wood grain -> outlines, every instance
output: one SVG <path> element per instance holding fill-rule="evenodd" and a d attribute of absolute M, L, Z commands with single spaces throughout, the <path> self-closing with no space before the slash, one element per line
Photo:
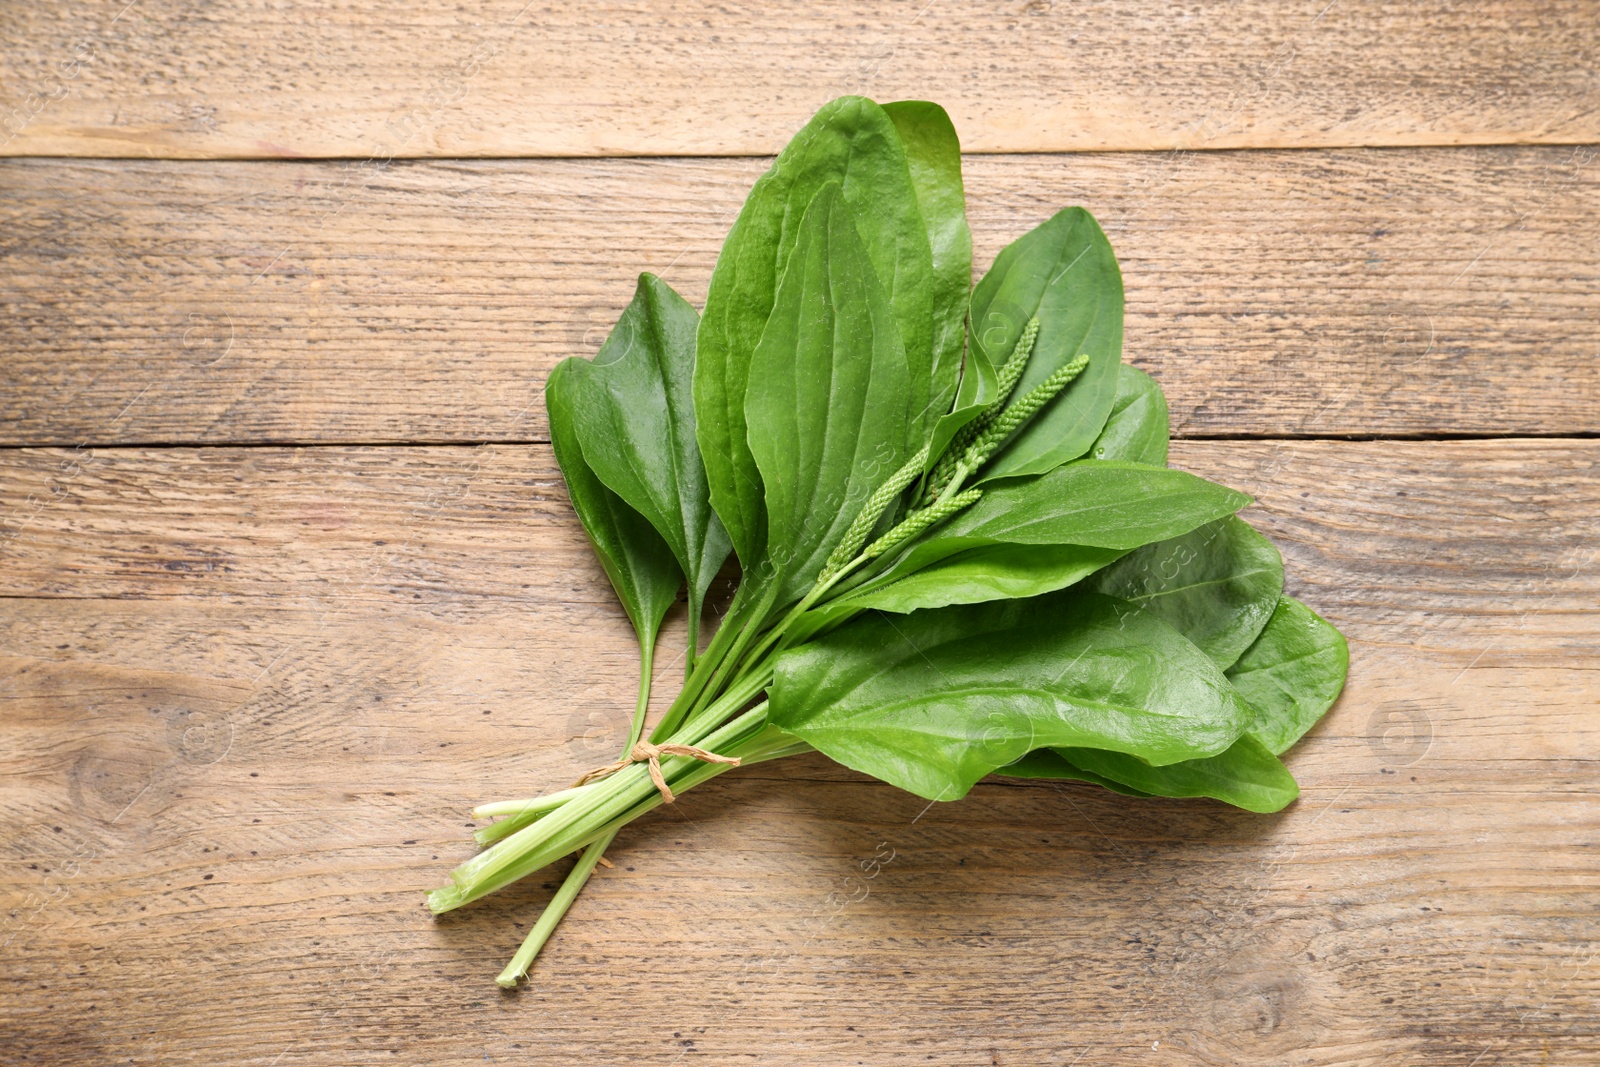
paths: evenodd
<path fill-rule="evenodd" d="M 408 5 L 361 0 L 320 9 L 237 0 L 12 6 L 0 28 L 0 156 L 96 157 L 0 162 L 6 232 L 0 240 L 0 447 L 0 461 L 0 1063 L 850 1063 L 1480 1067 L 1600 1061 L 1595 770 L 1599 717 L 1600 441 L 1394 441 L 1404 435 L 1596 435 L 1600 387 L 1599 88 L 1595 5 L 1346 0 L 1177 7 L 1125 0 L 943 4 Z M 1350 635 L 1353 664 L 1347 695 L 1291 758 L 1303 799 L 1276 817 L 1199 802 L 1134 802 L 1087 788 L 989 780 L 962 803 L 933 806 L 812 756 L 730 774 L 627 831 L 521 992 L 501 995 L 490 981 L 554 886 L 560 868 L 435 922 L 420 895 L 469 853 L 469 806 L 562 783 L 615 753 L 633 700 L 632 636 L 571 515 L 546 446 L 541 383 L 557 359 L 596 349 L 644 269 L 700 301 L 718 246 L 763 158 L 778 148 L 818 105 L 844 92 L 945 102 L 964 136 L 979 263 L 1062 205 L 1087 204 L 1113 237 L 1128 285 L 1128 356 L 1164 381 L 1179 435 L 1284 438 L 1177 442 L 1174 461 L 1259 496 L 1249 516 L 1285 550 L 1293 590 Z M 657 685 L 670 691 L 684 637 L 675 615 Z"/>
<path fill-rule="evenodd" d="M 952 113 L 969 149 L 983 152 L 1239 147 L 1591 142 L 1600 138 L 1600 91 L 1591 68 L 1600 40 L 1590 0 L 1489 6 L 1446 0 L 1397 4 L 1376 0 L 1269 2 L 1176 6 L 1141 0 L 857 4 L 830 2 L 536 5 L 517 0 L 449 7 L 363 0 L 317 9 L 234 0 L 99 0 L 85 5 L 18 7 L 0 29 L 0 134 L 7 154 L 215 158 L 455 156 L 734 155 L 773 153 L 823 102 L 843 94 L 940 100 Z"/>
<path fill-rule="evenodd" d="M 1352 638 L 1352 683 L 1337 708 L 1292 757 L 1305 795 L 1283 815 L 1261 818 L 1203 802 L 1132 802 L 1087 788 L 986 782 L 962 803 L 932 806 L 811 757 L 728 775 L 626 833 L 522 992 L 502 996 L 489 981 L 552 884 L 534 880 L 437 923 L 424 915 L 420 893 L 467 853 L 467 806 L 561 781 L 610 754 L 626 718 L 633 667 L 628 628 L 586 550 L 544 446 L 10 450 L 0 457 L 0 665 L 1 1032 L 11 1062 L 317 1064 L 534 1062 L 1063 1064 L 1352 1065 L 1590 1064 L 1600 1055 L 1595 770 L 1600 441 L 1489 442 L 1178 442 L 1174 461 L 1259 496 L 1250 517 L 1285 550 L 1293 590 Z"/>
<path fill-rule="evenodd" d="M 542 379 L 561 357 L 594 352 L 631 295 L 637 271 L 656 271 L 698 304 L 726 231 L 764 160 L 424 161 L 371 170 L 356 164 L 180 163 L 15 161 L 0 165 L 10 195 L 0 329 L 3 444 L 543 440 Z M 1086 204 L 1107 228 L 1119 256 L 1128 296 L 1126 355 L 1164 382 L 1178 434 L 1593 434 L 1600 391 L 1600 172 L 1593 149 L 1513 148 L 974 157 L 966 168 L 978 263 L 1064 205 Z"/>

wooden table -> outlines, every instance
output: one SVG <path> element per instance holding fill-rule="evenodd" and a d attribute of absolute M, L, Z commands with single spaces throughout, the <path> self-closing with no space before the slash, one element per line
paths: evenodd
<path fill-rule="evenodd" d="M 891 4 L 259 4 L 238 0 L 8 6 L 0 73 L 4 231 L 0 451 L 0 1063 L 318 1064 L 1569 1065 L 1600 1063 L 1600 803 L 1595 799 L 1600 647 L 1600 6 L 1591 0 L 1165 4 L 1119 0 Z M 725 776 L 625 833 L 519 993 L 491 984 L 562 871 L 433 922 L 421 894 L 466 855 L 472 804 L 538 790 L 611 758 L 633 697 L 632 637 L 568 507 L 549 449 L 539 390 L 556 359 L 595 350 L 645 268 L 701 301 L 720 240 L 766 157 L 826 99 L 848 92 L 943 101 L 963 134 L 978 264 L 1061 205 L 1086 204 L 1113 238 L 1128 287 L 1127 357 L 1162 380 L 1173 407 L 1174 462 L 1257 495 L 1249 516 L 1284 549 L 1292 589 L 1350 635 L 1352 679 L 1341 703 L 1290 759 L 1304 796 L 1272 818 L 1201 802 L 1133 802 L 1086 787 L 987 781 L 960 803 L 933 806 L 811 756 Z M 667 689 L 684 641 L 679 619 L 658 672 Z"/>

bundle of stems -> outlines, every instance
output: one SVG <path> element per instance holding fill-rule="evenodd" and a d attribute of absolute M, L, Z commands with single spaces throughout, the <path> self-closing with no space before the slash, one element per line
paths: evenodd
<path fill-rule="evenodd" d="M 1016 420 L 1003 434 L 966 434 L 951 443 L 960 458 L 923 476 L 928 450 L 914 456 L 870 497 L 810 591 L 794 605 L 777 610 L 777 584 L 743 581 L 704 653 L 692 656 L 685 684 L 641 748 L 651 690 L 653 642 L 642 643 L 638 697 L 626 745 L 617 764 L 593 779 L 540 797 L 493 802 L 472 809 L 474 818 L 499 818 L 474 833 L 475 841 L 490 847 L 451 871 L 451 884 L 431 891 L 426 902 L 435 915 L 474 901 L 577 851 L 582 854 L 496 982 L 513 989 L 576 899 L 621 828 L 686 791 L 731 769 L 813 751 L 812 746 L 767 723 L 768 704 L 759 698 L 772 683 L 774 662 L 796 636 L 813 636 L 815 628 L 795 626 L 812 610 L 849 593 L 883 572 L 908 541 L 981 498 L 981 490 L 961 490 L 965 481 L 1022 420 Z M 888 510 L 899 509 L 915 481 L 909 499 L 923 499 L 883 535 L 864 544 Z M 1054 376 L 1031 409 L 1036 410 L 1083 369 L 1079 360 L 1070 374 Z M 1013 360 L 1025 363 L 1036 326 L 1021 341 Z M 721 757 L 714 761 L 660 749 L 692 748 Z M 652 748 L 665 789 L 651 778 Z M 1008 400 L 1009 390 L 991 403 L 996 412 Z"/>
<path fill-rule="evenodd" d="M 718 258 L 703 313 L 648 273 L 599 353 L 559 364 L 545 383 L 551 440 L 573 507 L 640 641 L 641 677 L 630 731 L 618 759 L 552 794 L 479 806 L 481 851 L 427 897 L 433 913 L 448 912 L 576 852 L 580 857 L 498 982 L 515 987 L 624 825 L 730 769 L 812 751 L 929 800 L 957 800 L 989 773 L 1092 783 L 1129 796 L 1208 797 L 1256 812 L 1281 811 L 1299 792 L 1280 757 L 1331 707 L 1343 684 L 1349 653 L 1338 631 L 1284 591 L 1283 560 L 1269 540 L 1236 515 L 1252 498 L 1167 465 L 1170 428 L 1160 384 L 1121 360 L 1123 283 L 1106 235 L 1084 209 L 1067 208 L 1008 245 L 974 287 L 957 140 L 947 115 L 933 103 L 842 98 L 821 109 L 755 185 Z M 687 681 L 645 738 L 656 636 L 682 589 L 688 605 Z M 731 553 L 742 568 L 738 589 L 703 653 L 697 645 L 708 587 Z"/>

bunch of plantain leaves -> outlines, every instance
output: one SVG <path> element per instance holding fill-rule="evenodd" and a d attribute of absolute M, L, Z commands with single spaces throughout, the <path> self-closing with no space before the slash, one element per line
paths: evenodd
<path fill-rule="evenodd" d="M 1335 628 L 1283 592 L 1283 560 L 1270 542 L 1236 515 L 1250 497 L 1167 465 L 1166 400 L 1154 379 L 1121 361 L 1123 289 L 1113 251 L 1094 218 L 1069 207 L 1006 247 L 974 289 L 958 137 L 938 105 L 844 97 L 822 108 L 754 185 L 718 257 L 703 314 L 649 273 L 595 359 L 568 358 L 549 377 L 546 394 L 553 446 L 576 512 L 639 637 L 642 671 L 630 736 L 617 761 L 552 794 L 478 807 L 480 851 L 427 900 L 435 914 L 456 908 L 579 850 L 583 854 L 498 982 L 515 986 L 623 825 L 730 768 L 812 751 L 930 800 L 956 800 L 989 773 L 1090 782 L 1130 796 L 1209 797 L 1256 812 L 1279 811 L 1298 791 L 1279 757 L 1333 704 L 1345 680 L 1348 647 Z M 690 639 L 686 682 L 647 738 L 643 735 L 656 640 L 665 615 L 685 588 Z M 708 589 L 732 552 L 740 567 L 739 586 L 703 651 L 698 647 Z"/>

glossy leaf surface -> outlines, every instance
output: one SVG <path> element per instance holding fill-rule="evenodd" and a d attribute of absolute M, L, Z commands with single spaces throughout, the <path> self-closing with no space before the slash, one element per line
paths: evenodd
<path fill-rule="evenodd" d="M 1125 363 L 1118 366 L 1116 394 L 1106 424 L 1088 451 L 1088 457 L 1105 460 L 1121 460 L 1165 467 L 1168 459 L 1169 431 L 1169 414 L 1164 395 L 1158 383 L 1144 372 Z"/>
<path fill-rule="evenodd" d="M 1013 763 L 997 769 L 996 773 L 1004 776 L 1021 778 L 1077 781 L 1097 785 L 1123 795 L 1148 798 L 1150 795 L 1116 781 L 1076 767 L 1052 749 L 1036 749 Z"/>
<path fill-rule="evenodd" d="M 913 448 L 919 448 L 936 420 L 949 409 L 958 384 L 965 346 L 967 309 L 971 287 L 972 243 L 966 217 L 959 139 L 946 111 L 938 105 L 927 101 L 902 101 L 884 105 L 884 110 L 895 125 L 905 149 L 918 208 L 928 234 L 932 259 L 931 298 L 933 315 L 931 381 L 925 403 L 926 414 L 913 420 Z"/>
<path fill-rule="evenodd" d="M 874 272 L 888 293 L 893 318 L 912 364 L 912 380 L 926 390 L 931 380 L 933 344 L 932 254 L 900 135 L 881 106 L 859 97 L 843 97 L 825 106 L 792 140 L 765 175 L 757 181 L 725 242 L 712 276 L 699 331 L 695 386 L 698 432 L 712 499 L 743 565 L 749 568 L 766 548 L 763 486 L 748 440 L 745 401 L 751 362 L 776 299 L 778 285 L 798 239 L 802 218 L 816 193 L 827 183 L 838 183 Z"/>
<path fill-rule="evenodd" d="M 989 488 L 980 502 L 924 535 L 878 576 L 857 585 L 818 609 L 831 621 L 865 606 L 898 611 L 1045 593 L 1063 588 L 1107 565 L 1132 548 L 1186 532 L 1246 505 L 1250 497 L 1182 471 L 1112 462 L 1078 461 L 1041 476 L 1011 480 Z"/>
<path fill-rule="evenodd" d="M 995 544 L 1068 544 L 1125 551 L 1178 535 L 1243 508 L 1252 500 L 1247 495 L 1182 471 L 1117 462 L 1084 460 L 1062 466 L 1044 475 L 1012 480 L 988 487 L 982 500 L 931 531 L 896 563 L 889 574 L 897 577 L 964 550 Z"/>
<path fill-rule="evenodd" d="M 1248 495 L 1183 471 L 1121 462 L 1082 460 L 1033 478 L 1013 480 L 988 488 L 980 502 L 956 516 L 938 532 L 940 537 L 1023 543 L 1071 543 L 1125 549 L 1173 535 L 1174 526 L 1186 531 L 1198 524 L 1231 514 L 1252 501 Z"/>
<path fill-rule="evenodd" d="M 729 553 L 729 541 L 711 506 L 697 438 L 693 400 L 693 374 L 698 316 L 692 307 L 658 277 L 641 274 L 634 298 L 585 373 L 583 388 L 576 390 L 574 430 L 588 465 L 603 483 L 645 517 L 667 542 L 688 580 L 692 616 L 697 618 L 707 588 Z"/>
<path fill-rule="evenodd" d="M 1210 660 L 1155 616 L 1114 598 L 1071 590 L 1042 597 L 916 612 L 906 616 L 867 615 L 779 657 L 770 694 L 770 720 L 837 761 L 930 799 L 955 800 L 983 775 L 1041 747 L 1079 746 L 1129 752 L 1157 765 L 1216 754 L 1230 746 L 1254 714 Z"/>
<path fill-rule="evenodd" d="M 575 428 L 579 399 L 590 364 L 574 357 L 558 365 L 547 380 L 545 395 L 554 451 L 576 513 L 643 645 L 652 648 L 662 622 L 684 580 L 669 545 L 648 521 L 597 478 L 584 459 Z"/>
<path fill-rule="evenodd" d="M 1299 740 L 1332 706 L 1342 690 L 1348 670 L 1348 645 L 1340 632 L 1297 599 L 1282 597 L 1264 630 L 1227 673 L 1232 683 L 1257 712 L 1250 730 L 1272 752 L 1281 754 Z"/>
<path fill-rule="evenodd" d="M 983 469 L 984 479 L 1046 472 L 1087 452 L 1105 425 L 1116 395 L 1122 343 L 1123 293 L 1121 277 L 1109 242 L 1091 215 L 1082 208 L 1068 208 L 1005 248 L 973 292 L 970 315 L 972 348 L 991 367 L 1003 364 L 1031 318 L 1037 317 L 1040 325 L 1032 356 L 1010 399 L 1012 404 L 1082 352 L 1089 355 L 1088 367 L 1009 441 Z"/>
<path fill-rule="evenodd" d="M 1256 639 L 1275 611 L 1283 588 L 1284 574 L 1281 556 L 1270 541 L 1237 516 L 1228 516 L 1177 537 L 1150 544 L 1129 553 L 1095 577 L 1094 586 L 1104 593 L 1133 601 L 1164 619 L 1226 670 Z"/>
<path fill-rule="evenodd" d="M 778 606 L 799 598 L 810 588 L 828 557 L 874 491 L 907 459 L 906 431 L 911 403 L 906 359 L 884 289 L 872 269 L 838 185 L 829 184 L 819 192 L 807 210 L 791 262 L 780 285 L 770 320 L 753 357 L 745 404 L 752 452 L 763 481 L 768 524 L 767 565 L 780 590 Z"/>
<path fill-rule="evenodd" d="M 859 610 L 872 609 L 903 613 L 926 608 L 1035 596 L 1065 588 L 1085 578 L 1121 557 L 1121 550 L 1069 544 L 1000 544 L 980 546 L 956 553 L 885 584 L 869 588 L 831 603 L 829 609 Z"/>
<path fill-rule="evenodd" d="M 1056 753 L 1073 766 L 1146 794 L 1168 797 L 1208 797 L 1254 812 L 1265 813 L 1281 810 L 1298 796 L 1298 787 L 1289 771 L 1262 743 L 1247 733 L 1238 738 L 1226 751 L 1213 756 L 1154 767 L 1133 756 L 1117 752 L 1079 748 L 1061 748 Z"/>

